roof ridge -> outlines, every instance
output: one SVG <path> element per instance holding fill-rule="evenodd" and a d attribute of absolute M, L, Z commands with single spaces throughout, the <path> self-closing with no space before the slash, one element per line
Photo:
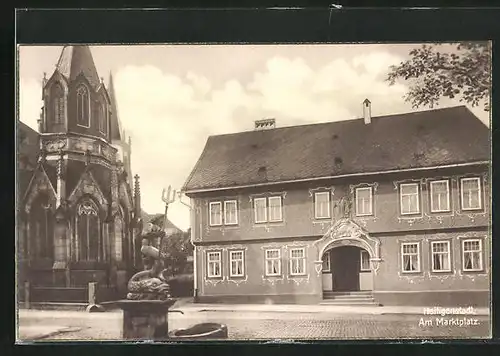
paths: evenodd
<path fill-rule="evenodd" d="M 334 123 L 355 121 L 362 120 L 362 117 L 354 117 L 356 118 L 343 119 L 341 120 L 309 123 L 278 127 L 272 129 L 266 130 L 251 130 L 241 131 L 230 133 L 219 134 L 213 135 L 209 135 L 209 137 L 219 137 L 224 136 L 235 135 L 244 133 L 259 132 L 272 132 L 278 130 L 288 129 L 292 128 L 314 126 L 325 125 L 329 125 Z M 433 109 L 408 112 L 397 113 L 386 115 L 372 116 L 372 120 L 385 118 L 406 116 L 424 113 L 428 113 L 447 110 L 452 110 L 462 108 L 469 109 L 464 105 L 457 105 L 455 106 L 445 107 Z"/>

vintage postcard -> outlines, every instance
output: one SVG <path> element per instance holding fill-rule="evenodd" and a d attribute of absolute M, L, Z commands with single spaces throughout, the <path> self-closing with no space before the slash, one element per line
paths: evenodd
<path fill-rule="evenodd" d="M 296 339 L 457 339 L 490 338 L 491 240 L 491 133 L 490 126 L 491 44 L 487 42 L 432 43 L 215 45 L 188 44 L 142 45 L 18 45 L 17 196 L 17 342 L 132 340 L 177 341 Z"/>

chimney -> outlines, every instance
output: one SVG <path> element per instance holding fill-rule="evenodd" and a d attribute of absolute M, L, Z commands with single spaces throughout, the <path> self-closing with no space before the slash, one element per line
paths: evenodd
<path fill-rule="evenodd" d="M 367 99 L 366 98 L 363 102 L 363 111 L 364 123 L 366 124 L 370 124 L 371 122 L 371 102 Z"/>
<path fill-rule="evenodd" d="M 263 130 L 272 129 L 276 127 L 276 122 L 274 118 L 269 118 L 271 119 L 267 119 L 259 120 L 255 121 L 255 130 Z"/>

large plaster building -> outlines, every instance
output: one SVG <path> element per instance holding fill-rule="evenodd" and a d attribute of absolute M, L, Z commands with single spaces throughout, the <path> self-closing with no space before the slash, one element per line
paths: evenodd
<path fill-rule="evenodd" d="M 364 114 L 360 119 L 278 128 L 274 119 L 255 122 L 255 130 L 209 137 L 202 154 L 182 189 L 191 199 L 193 207 L 191 220 L 192 240 L 195 245 L 195 289 L 199 301 L 288 302 L 306 303 L 333 302 L 352 304 L 363 303 L 421 305 L 489 305 L 490 275 L 490 137 L 488 128 L 464 106 L 371 118 L 371 104 L 367 99 L 363 104 Z"/>

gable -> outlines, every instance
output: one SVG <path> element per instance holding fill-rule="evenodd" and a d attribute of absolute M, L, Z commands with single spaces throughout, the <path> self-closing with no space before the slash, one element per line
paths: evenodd
<path fill-rule="evenodd" d="M 56 202 L 56 192 L 53 187 L 47 174 L 42 164 L 39 164 L 35 170 L 30 182 L 24 194 L 23 203 L 24 201 L 24 211 L 29 214 L 33 201 L 35 200 L 39 193 L 45 193 L 49 198 L 50 203 L 53 209 L 55 208 Z"/>
<path fill-rule="evenodd" d="M 108 201 L 102 192 L 97 182 L 93 176 L 92 172 L 88 169 L 86 169 L 81 176 L 76 186 L 69 196 L 68 200 L 71 206 L 75 204 L 85 195 L 89 195 L 93 197 L 99 205 L 99 208 L 106 212 L 107 212 L 108 208 Z"/>

